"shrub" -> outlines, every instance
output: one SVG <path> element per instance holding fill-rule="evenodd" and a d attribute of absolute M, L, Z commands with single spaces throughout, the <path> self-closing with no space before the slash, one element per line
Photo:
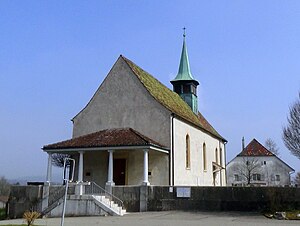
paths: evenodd
<path fill-rule="evenodd" d="M 0 208 L 0 220 L 2 220 L 6 219 L 6 209 L 4 208 Z"/>
<path fill-rule="evenodd" d="M 27 226 L 32 226 L 35 220 L 39 217 L 40 217 L 41 214 L 35 211 L 26 211 L 25 213 L 24 211 L 23 217 L 25 221 L 27 224 Z"/>

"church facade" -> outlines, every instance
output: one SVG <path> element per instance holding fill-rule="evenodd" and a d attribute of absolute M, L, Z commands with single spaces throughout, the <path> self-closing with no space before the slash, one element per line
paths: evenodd
<path fill-rule="evenodd" d="M 128 59 L 121 55 L 117 60 L 108 74 L 94 95 L 84 108 L 72 119 L 73 125 L 73 134 L 72 139 L 44 146 L 43 150 L 48 153 L 48 161 L 47 182 L 51 181 L 51 165 L 52 156 L 56 153 L 67 154 L 75 159 L 75 177 L 78 182 L 93 181 L 101 186 L 136 185 L 197 186 L 226 186 L 225 151 L 225 145 L 227 141 L 214 129 L 198 110 L 197 90 L 198 82 L 191 75 L 186 45 L 184 37 L 179 69 L 177 76 L 171 82 L 173 86 L 173 91 L 168 88 L 147 72 Z"/>

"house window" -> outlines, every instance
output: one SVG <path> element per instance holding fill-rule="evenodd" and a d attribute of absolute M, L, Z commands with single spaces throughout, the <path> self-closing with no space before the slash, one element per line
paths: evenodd
<path fill-rule="evenodd" d="M 207 170 L 207 166 L 206 151 L 206 145 L 207 144 L 203 143 L 203 168 L 205 172 Z"/>
<path fill-rule="evenodd" d="M 218 149 L 216 147 L 215 152 L 215 161 L 218 165 Z"/>
<path fill-rule="evenodd" d="M 186 136 L 186 168 L 189 169 L 190 167 L 190 138 L 188 134 Z"/>
<path fill-rule="evenodd" d="M 222 160 L 222 148 L 220 148 L 220 163 L 221 167 L 223 163 Z"/>
<path fill-rule="evenodd" d="M 280 175 L 276 175 L 276 181 L 280 181 Z"/>
<path fill-rule="evenodd" d="M 261 181 L 262 179 L 260 174 L 253 174 L 252 177 L 253 180 L 256 181 Z"/>
<path fill-rule="evenodd" d="M 239 175 L 238 174 L 234 174 L 234 179 L 235 181 L 239 181 Z"/>

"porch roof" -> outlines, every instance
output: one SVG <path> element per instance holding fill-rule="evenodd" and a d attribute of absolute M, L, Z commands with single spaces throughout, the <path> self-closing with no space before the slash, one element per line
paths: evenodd
<path fill-rule="evenodd" d="M 124 149 L 143 148 L 143 147 L 161 151 L 168 152 L 168 148 L 142 134 L 131 128 L 119 128 L 115 129 L 108 129 L 85 135 L 71 139 L 47 145 L 43 146 L 43 151 L 72 151 L 81 149 L 86 150 L 97 150 L 120 149 Z"/>

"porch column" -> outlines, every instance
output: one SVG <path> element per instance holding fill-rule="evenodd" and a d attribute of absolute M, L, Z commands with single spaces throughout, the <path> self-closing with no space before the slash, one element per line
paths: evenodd
<path fill-rule="evenodd" d="M 52 178 L 52 153 L 48 153 L 48 159 L 47 174 L 46 181 L 48 184 L 49 185 L 50 185 Z"/>
<path fill-rule="evenodd" d="M 106 185 L 109 186 L 113 186 L 116 184 L 113 181 L 113 152 L 115 151 L 111 150 L 108 150 L 109 156 L 108 171 L 108 179 Z"/>
<path fill-rule="evenodd" d="M 79 159 L 78 174 L 79 190 L 79 195 L 82 195 L 83 193 L 83 183 L 82 185 L 83 181 L 83 157 L 84 151 L 80 151 L 79 154 Z"/>
<path fill-rule="evenodd" d="M 143 172 L 144 176 L 143 181 L 143 185 L 148 185 L 150 184 L 148 178 L 148 149 L 144 149 L 144 165 Z"/>

